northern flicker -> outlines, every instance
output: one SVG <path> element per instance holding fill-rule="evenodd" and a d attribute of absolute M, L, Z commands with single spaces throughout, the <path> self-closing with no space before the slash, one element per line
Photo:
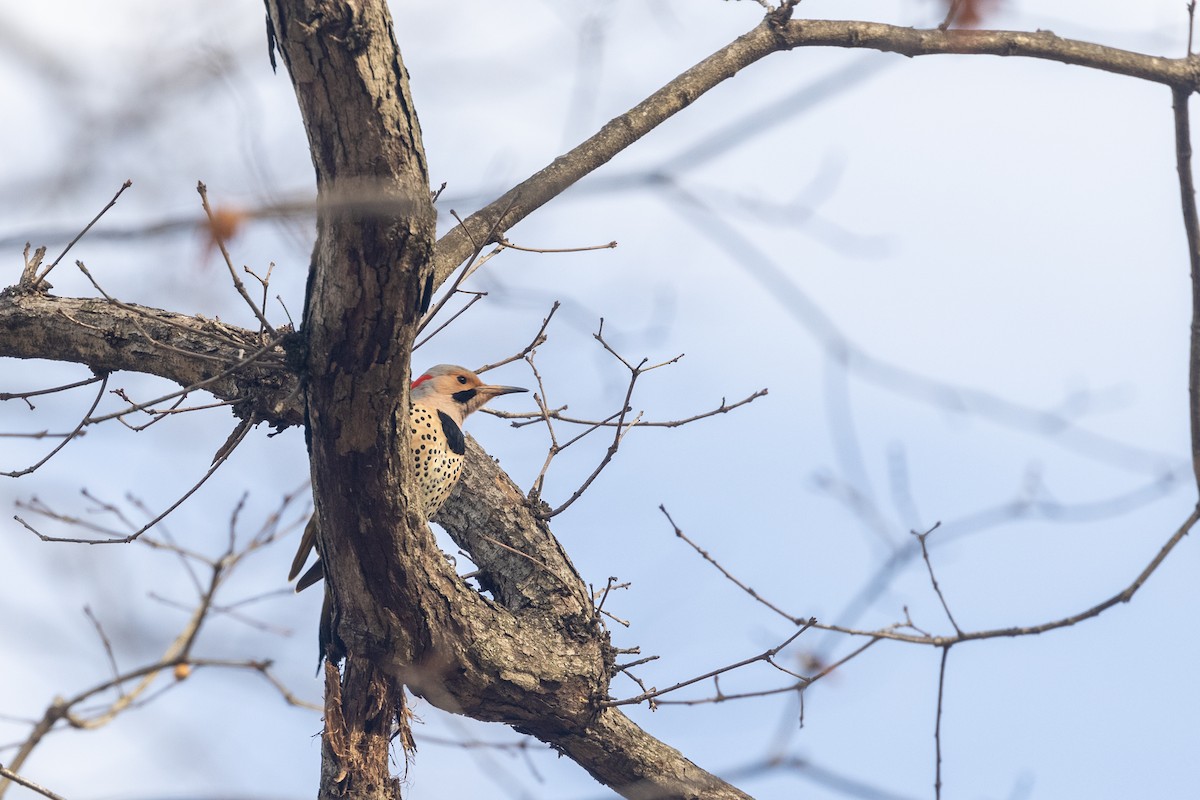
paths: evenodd
<path fill-rule="evenodd" d="M 410 395 L 409 444 L 416 473 L 418 496 L 422 501 L 425 518 L 430 519 L 445 502 L 461 475 L 465 451 L 465 441 L 462 426 L 466 417 L 495 397 L 510 393 L 528 391 L 524 388 L 486 384 L 474 373 L 462 367 L 442 364 L 431 368 L 412 382 Z M 289 582 L 299 575 L 315 546 L 317 519 L 315 513 L 305 529 L 288 577 Z M 324 577 L 322 563 L 318 559 L 296 584 L 296 592 L 301 591 Z"/>

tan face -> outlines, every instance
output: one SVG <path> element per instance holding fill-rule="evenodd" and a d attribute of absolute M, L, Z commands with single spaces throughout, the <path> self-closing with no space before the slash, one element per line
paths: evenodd
<path fill-rule="evenodd" d="M 510 393 L 528 391 L 520 387 L 485 384 L 476 374 L 462 367 L 450 365 L 437 365 L 414 380 L 412 386 L 412 397 L 414 401 L 426 402 L 448 410 L 453 408 L 459 421 L 497 396 Z"/>

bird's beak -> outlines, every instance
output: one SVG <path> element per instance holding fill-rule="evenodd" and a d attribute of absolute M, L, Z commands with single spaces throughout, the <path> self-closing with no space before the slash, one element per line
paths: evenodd
<path fill-rule="evenodd" d="M 506 394 L 514 393 L 527 392 L 527 389 L 520 387 L 493 385 L 483 385 L 476 388 L 477 393 L 485 396 L 491 398 Z"/>

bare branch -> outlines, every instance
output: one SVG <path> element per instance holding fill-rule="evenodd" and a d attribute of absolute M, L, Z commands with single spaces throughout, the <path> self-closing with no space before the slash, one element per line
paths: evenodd
<path fill-rule="evenodd" d="M 950 646 L 945 646 L 942 650 L 939 672 L 935 730 L 935 800 L 940 800 L 942 784 L 942 750 L 941 727 L 943 716 L 943 704 L 946 667 Z"/>
<path fill-rule="evenodd" d="M 104 215 L 107 211 L 113 207 L 122 193 L 132 185 L 131 180 L 126 180 L 112 198 L 90 222 L 73 238 L 59 255 L 34 281 L 28 288 L 34 290 L 38 290 L 40 285 L 61 260 L 70 250 Z"/>
<path fill-rule="evenodd" d="M 804 624 L 804 619 L 787 613 L 780 608 L 764 598 L 755 590 L 736 578 L 718 562 L 705 550 L 700 547 L 685 534 L 674 521 L 664 505 L 660 505 L 659 509 L 667 519 L 674 531 L 675 535 L 695 550 L 696 553 L 721 572 L 724 577 L 755 600 L 785 619 L 794 624 Z"/>
<path fill-rule="evenodd" d="M 792 4 L 788 2 L 756 27 L 687 70 L 635 106 L 604 125 L 601 130 L 447 232 L 436 244 L 435 283 L 443 283 L 477 246 L 488 243 L 590 173 L 719 84 L 772 53 L 802 47 L 864 48 L 910 56 L 945 54 L 976 54 L 1045 59 L 1120 74 L 1194 91 L 1198 84 L 1197 71 L 1187 58 L 1173 59 L 1152 56 L 1059 37 L 1048 31 L 1033 32 L 938 30 L 918 30 L 879 23 L 811 19 L 789 20 Z"/>
<path fill-rule="evenodd" d="M 111 642 L 98 618 L 94 614 L 89 606 L 84 606 L 84 614 L 92 624 L 98 635 L 113 675 L 116 676 L 120 673 L 115 654 L 113 650 Z"/>
<path fill-rule="evenodd" d="M 231 572 L 248 556 L 276 539 L 283 510 L 295 501 L 300 492 L 285 494 L 277 509 L 265 518 L 261 528 L 242 546 L 238 546 L 237 523 L 242 503 L 236 507 L 229 524 L 229 541 L 223 553 L 213 557 L 190 553 L 174 545 L 142 539 L 146 544 L 178 553 L 191 576 L 190 561 L 198 561 L 209 565 L 210 573 L 206 582 L 195 584 L 197 600 L 187 608 L 188 618 L 157 660 L 120 672 L 111 643 L 99 622 L 89 609 L 85 611 L 101 638 L 112 672 L 110 677 L 69 697 L 57 697 L 47 707 L 39 719 L 30 721 L 30 731 L 7 766 L 17 771 L 45 737 L 65 724 L 77 729 L 94 729 L 106 725 L 126 710 L 145 704 L 187 678 L 194 668 L 249 669 L 259 673 L 290 704 L 315 710 L 319 708 L 298 698 L 271 672 L 271 662 L 258 659 L 217 659 L 192 657 L 191 652 L 201 629 L 216 612 L 237 607 L 262 598 L 254 597 L 223 607 L 215 602 L 218 589 L 224 586 Z M 163 672 L 173 672 L 176 682 L 158 692 L 150 691 L 156 680 Z M 101 503 L 102 510 L 113 513 L 128 527 L 135 526 L 120 509 L 110 504 Z M 110 691 L 116 691 L 116 699 L 106 700 L 98 709 L 84 706 Z M 9 786 L 8 781 L 0 780 L 0 798 Z"/>
<path fill-rule="evenodd" d="M 202 181 L 197 183 L 197 190 L 202 201 L 202 206 L 208 219 L 211 239 L 219 249 L 230 274 L 234 286 L 238 293 L 249 307 L 264 331 L 272 336 L 276 335 L 275 329 L 265 317 L 263 310 L 249 295 L 234 266 L 225 243 L 225 232 L 209 204 L 206 185 Z"/>
<path fill-rule="evenodd" d="M 87 424 L 95 424 L 149 408 L 160 403 L 176 398 L 207 387 L 233 375 L 245 368 L 257 362 L 263 357 L 271 353 L 281 343 L 281 338 L 277 338 L 233 364 L 221 372 L 208 378 L 196 382 L 177 391 L 166 394 L 152 400 L 139 403 L 131 403 L 129 407 L 120 411 L 98 417 L 88 417 Z"/>
<path fill-rule="evenodd" d="M 482 366 L 474 370 L 478 374 L 482 374 L 492 369 L 523 359 L 530 354 L 539 346 L 547 341 L 546 330 L 555 313 L 562 304 L 556 300 L 547 315 L 543 320 L 539 329 L 531 341 L 523 350 L 516 354 L 500 361 Z M 536 415 L 530 415 L 541 419 L 540 414 Z M 483 411 L 490 411 L 485 407 Z"/>
<path fill-rule="evenodd" d="M 963 631 L 956 622 L 953 616 L 937 581 L 929 556 L 926 541 L 929 535 L 939 528 L 941 523 L 937 522 L 928 530 L 922 533 L 911 531 L 912 535 L 916 537 L 920 545 L 922 555 L 934 590 L 951 624 L 959 636 L 963 636 Z"/>
<path fill-rule="evenodd" d="M 59 443 L 45 456 L 41 460 L 22 470 L 0 472 L 0 474 L 9 477 L 19 477 L 33 472 L 49 461 L 80 433 L 83 428 L 88 422 L 98 405 L 104 394 L 107 383 L 107 374 L 101 377 L 101 384 L 96 396 L 89 409 L 72 432 Z"/>
<path fill-rule="evenodd" d="M 726 413 L 768 395 L 768 389 L 762 389 L 740 400 L 730 403 L 723 397 L 718 407 L 692 416 L 675 420 L 655 421 L 639 420 L 638 428 L 675 428 L 710 417 Z M 510 412 L 486 408 L 481 411 L 503 419 L 514 420 L 513 427 L 523 427 L 542 419 L 541 413 L 519 412 Z M 547 413 L 550 418 L 562 422 L 593 427 L 614 427 L 618 424 L 612 420 L 616 413 L 603 420 L 584 420 L 568 416 L 560 410 L 549 410 Z"/>
<path fill-rule="evenodd" d="M 7 767 L 0 765 L 0 776 L 8 780 L 30 789 L 35 792 L 42 795 L 50 800 L 65 800 L 64 798 L 50 790 L 20 775 Z M 0 785 L 0 793 L 4 789 L 3 785 Z"/>
<path fill-rule="evenodd" d="M 1189 58 L 1193 53 L 1193 41 L 1195 17 L 1195 12 L 1197 3 L 1196 0 L 1189 0 L 1187 5 L 1188 19 L 1188 32 L 1186 53 Z"/>
<path fill-rule="evenodd" d="M 462 308 L 457 311 L 441 325 L 425 337 L 414 344 L 412 350 L 415 351 L 421 347 L 449 325 L 477 302 L 487 296 L 487 292 L 461 292 L 472 295 L 471 299 Z"/>
<path fill-rule="evenodd" d="M 0 392 L 0 401 L 5 401 L 13 399 L 25 399 L 31 410 L 35 408 L 32 403 L 28 403 L 28 398 L 36 396 L 45 395 L 89 385 L 96 382 L 105 380 L 105 375 L 94 375 L 93 377 L 72 383 L 50 388 L 34 390 L 26 392 L 18 392 L 14 393 Z"/>
<path fill-rule="evenodd" d="M 487 242 L 477 242 L 472 255 L 462 267 L 450 288 L 438 303 L 424 313 L 416 331 L 419 336 L 440 312 L 448 302 L 458 291 L 463 282 L 488 261 L 500 253 L 503 248 L 497 247 L 485 256 L 480 256 Z M 425 291 L 427 295 L 432 293 L 436 287 L 435 278 L 431 275 L 428 280 Z M 451 209 L 450 213 L 458 222 L 461 229 L 463 223 L 457 212 Z M 469 230 L 463 228 L 465 235 L 474 243 L 474 237 Z M 431 297 L 426 296 L 424 300 L 427 305 Z M 430 334 L 422 343 L 434 335 Z M 418 345 L 413 345 L 415 350 Z"/>
<path fill-rule="evenodd" d="M 553 458 L 560 450 L 544 397 L 544 383 L 534 363 L 535 350 L 531 350 L 525 357 L 540 390 L 532 394 L 541 414 L 541 419 L 545 423 L 551 442 L 544 462 L 530 489 L 530 496 L 540 500 L 546 474 Z"/>
<path fill-rule="evenodd" d="M 830 674 L 858 656 L 877 643 L 881 639 L 871 639 L 839 660 L 826 666 L 819 672 L 807 678 L 785 669 L 770 659 L 765 659 L 773 668 L 797 678 L 795 682 L 784 686 L 730 694 L 718 694 L 703 698 L 658 700 L 657 705 L 696 706 L 730 701 L 765 697 L 777 695 L 798 693 L 803 708 L 804 692 L 814 683 Z"/>
<path fill-rule="evenodd" d="M 37 280 L 37 272 L 44 259 L 46 251 L 46 246 L 39 246 L 35 251 L 32 257 L 30 255 L 30 243 L 26 241 L 23 251 L 24 266 L 18 283 L 18 287 L 34 287 Z"/>
<path fill-rule="evenodd" d="M 247 420 L 239 420 L 234 436 L 218 454 L 213 463 L 201 478 L 171 505 L 136 531 L 124 537 L 103 539 L 89 539 L 73 537 L 57 537 L 43 534 L 19 516 L 14 516 L 14 519 L 44 542 L 52 542 L 90 544 L 125 544 L 138 539 L 141 535 L 155 526 L 175 510 L 204 485 L 208 480 L 226 461 L 238 444 L 242 441 L 253 424 Z"/>
<path fill-rule="evenodd" d="M 1188 105 L 1190 91 L 1177 87 L 1172 90 L 1177 168 L 1184 224 L 1187 241 L 1192 285 L 1192 315 L 1189 354 L 1189 402 L 1192 458 L 1194 475 L 1200 489 L 1200 221 L 1198 217 L 1192 163 L 1192 151 Z"/>
<path fill-rule="evenodd" d="M 126 370 L 158 375 L 193 390 L 202 388 L 223 399 L 237 399 L 244 404 L 238 412 L 279 425 L 299 424 L 303 417 L 298 401 L 296 376 L 284 366 L 282 350 L 274 347 L 263 348 L 255 333 L 211 320 L 125 303 L 0 292 L 0 331 L 22 331 L 20 335 L 0 336 L 0 357 L 37 358 L 85 364 L 97 374 Z M 177 396 L 180 392 L 141 405 L 146 408 Z M 228 368 L 214 372 L 214 363 Z M 129 408 L 115 416 L 137 410 Z"/>
<path fill-rule="evenodd" d="M 1018 626 L 957 634 L 953 636 L 937 636 L 926 634 L 914 636 L 888 630 L 870 631 L 858 630 L 841 626 L 816 623 L 813 627 L 858 636 L 877 637 L 937 647 L 944 647 L 962 642 L 986 639 L 1036 635 L 1077 624 L 1088 619 L 1096 617 L 1117 604 L 1129 602 L 1172 551 L 1200 519 L 1200 507 L 1192 512 L 1133 581 L 1121 591 L 1094 606 L 1070 616 L 1031 626 Z"/>
<path fill-rule="evenodd" d="M 653 699 L 701 681 L 709 679 L 754 663 L 762 661 L 770 663 L 771 659 L 816 623 L 816 619 L 810 619 L 802 623 L 799 629 L 778 645 L 757 655 L 678 683 L 661 690 L 653 690 L 628 699 L 603 701 L 601 705 L 609 707 L 634 704 Z M 812 681 L 802 679 L 802 684 L 806 685 Z M 730 699 L 726 697 L 721 699 Z"/>
<path fill-rule="evenodd" d="M 638 378 L 646 372 L 673 364 L 682 358 L 683 354 L 663 362 L 647 366 L 647 359 L 643 358 L 635 367 L 611 347 L 603 336 L 603 317 L 597 332 L 593 335 L 603 348 L 623 364 L 631 374 L 622 406 L 617 415 L 613 439 L 601 460 L 594 470 L 572 494 L 567 500 L 556 508 L 542 513 L 539 518 L 546 520 L 558 515 L 571 506 L 590 486 L 599 475 L 611 462 L 624 438 L 641 421 L 641 412 L 630 422 L 626 422 L 626 416 L 631 409 L 630 401 Z M 552 446 L 542 471 L 535 485 L 540 496 L 541 483 L 551 458 L 563 449 L 599 427 L 597 424 L 560 446 L 552 439 Z M 544 421 L 550 427 L 549 410 L 539 401 Z"/>
<path fill-rule="evenodd" d="M 517 245 L 510 241 L 506 237 L 502 237 L 496 241 L 500 245 L 506 248 L 526 252 L 544 254 L 559 254 L 583 252 L 615 248 L 619 245 L 615 240 L 601 245 L 584 246 L 568 248 L 536 248 Z"/>

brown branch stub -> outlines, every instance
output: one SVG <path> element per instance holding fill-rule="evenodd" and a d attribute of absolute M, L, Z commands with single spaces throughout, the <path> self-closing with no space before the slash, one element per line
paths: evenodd
<path fill-rule="evenodd" d="M 1193 46 L 1195 19 L 1195 13 L 1197 4 L 1196 0 L 1189 0 L 1186 7 L 1188 16 L 1188 30 L 1186 54 L 1190 58 L 1193 54 Z"/>
<path fill-rule="evenodd" d="M 49 284 L 38 277 L 38 270 L 45 257 L 47 250 L 46 246 L 40 246 L 30 255 L 30 243 L 26 242 L 23 252 L 24 264 L 20 278 L 16 286 L 3 291 L 7 293 L 14 292 L 18 293 L 45 292 L 51 288 Z"/>

